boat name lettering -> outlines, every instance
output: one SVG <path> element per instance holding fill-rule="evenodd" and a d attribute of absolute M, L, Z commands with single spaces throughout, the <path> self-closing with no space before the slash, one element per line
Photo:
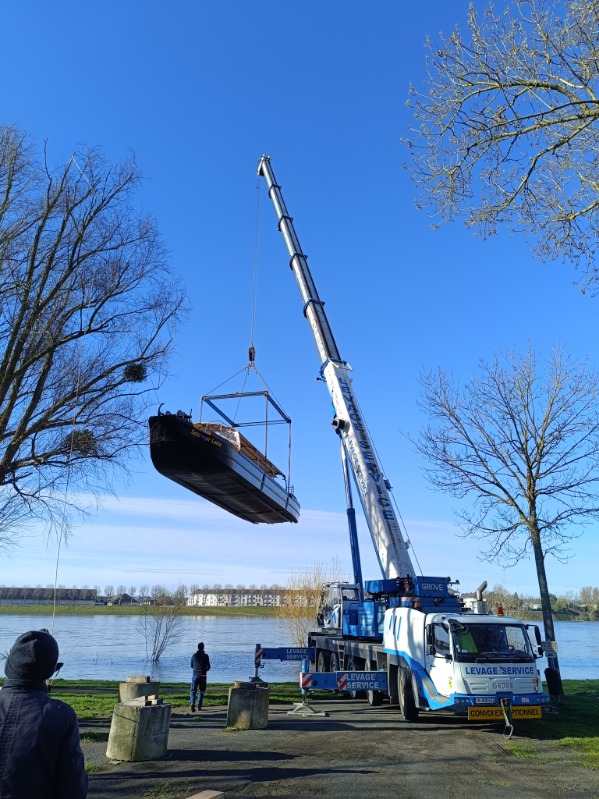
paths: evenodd
<path fill-rule="evenodd" d="M 201 438 L 204 442 L 220 447 L 222 447 L 223 442 L 197 430 L 194 429 L 190 431 L 192 436 Z"/>

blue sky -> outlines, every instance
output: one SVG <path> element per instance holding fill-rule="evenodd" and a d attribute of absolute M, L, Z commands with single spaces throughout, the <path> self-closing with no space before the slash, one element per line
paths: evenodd
<path fill-rule="evenodd" d="M 246 365 L 251 326 L 254 258 L 259 230 L 255 341 L 259 371 L 293 420 L 292 481 L 304 512 L 299 525 L 255 526 L 239 521 L 156 474 L 146 455 L 127 485 L 117 486 L 118 499 L 107 498 L 101 511 L 80 525 L 58 560 L 58 582 L 67 585 L 213 584 L 285 583 L 289 574 L 318 563 L 350 569 L 338 443 L 330 427 L 330 402 L 325 386 L 316 380 L 319 364 L 272 208 L 264 191 L 258 201 L 256 167 L 261 154 L 270 155 L 342 354 L 354 369 L 355 389 L 424 574 L 450 575 L 471 591 L 484 579 L 522 593 L 537 590 L 532 561 L 510 570 L 481 563 L 477 543 L 457 537 L 453 511 L 458 501 L 429 490 L 406 434 L 416 435 L 425 422 L 417 406 L 419 372 L 440 366 L 462 381 L 475 371 L 478 360 L 508 347 L 548 352 L 553 343 L 596 366 L 596 300 L 580 296 L 568 265 L 533 262 L 523 237 L 499 236 L 484 243 L 458 222 L 437 230 L 415 204 L 401 140 L 412 121 L 405 103 L 410 82 L 422 86 L 425 38 L 464 22 L 467 4 L 436 1 L 414 5 L 385 0 L 369 5 L 351 0 L 292 4 L 263 0 L 182 0 L 169 4 L 152 0 L 50 3 L 32 0 L 6 6 L 0 36 L 0 122 L 14 123 L 47 146 L 50 162 L 66 161 L 79 145 L 100 145 L 114 162 L 134 154 L 147 179 L 138 202 L 157 218 L 174 269 L 186 281 L 192 312 L 177 341 L 172 375 L 156 398 L 167 407 L 199 410 L 200 398 Z M 46 585 L 54 581 L 58 548 L 32 528 L 13 557 L 3 562 L 0 583 Z M 595 528 L 573 543 L 573 559 L 566 565 L 548 560 L 549 587 L 556 593 L 596 584 L 599 549 Z M 368 539 L 363 535 L 364 575 L 379 576 Z"/>

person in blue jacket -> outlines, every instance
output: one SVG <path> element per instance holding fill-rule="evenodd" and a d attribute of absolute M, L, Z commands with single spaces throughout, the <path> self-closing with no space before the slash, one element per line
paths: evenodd
<path fill-rule="evenodd" d="M 207 673 L 210 669 L 210 660 L 208 655 L 204 650 L 204 642 L 199 642 L 197 650 L 192 656 L 190 665 L 193 670 L 190 691 L 190 700 L 191 712 L 196 712 L 196 695 L 198 695 L 197 710 L 201 710 L 207 682 Z"/>
<path fill-rule="evenodd" d="M 56 672 L 59 651 L 57 642 L 48 631 L 39 630 L 26 632 L 17 638 L 7 657 L 4 670 L 7 678 L 0 692 L 0 799 L 85 799 L 88 791 L 88 780 L 81 748 L 77 717 L 73 709 L 66 703 L 50 698 L 46 681 Z"/>

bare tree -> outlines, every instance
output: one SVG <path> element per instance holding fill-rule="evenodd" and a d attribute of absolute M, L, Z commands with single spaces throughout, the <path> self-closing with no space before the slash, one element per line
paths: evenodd
<path fill-rule="evenodd" d="M 40 158 L 25 136 L 13 128 L 0 128 L 0 540 L 7 544 L 17 539 L 19 522 L 32 517 L 63 526 L 70 511 L 79 507 L 77 492 L 100 493 L 110 488 L 115 478 L 126 476 L 129 459 L 146 441 L 146 410 L 165 374 L 172 332 L 183 306 L 183 291 L 167 270 L 166 255 L 154 222 L 134 209 L 133 196 L 141 178 L 134 162 L 110 167 L 97 150 L 78 153 L 67 164 L 52 170 L 46 158 Z"/>
<path fill-rule="evenodd" d="M 591 586 L 585 586 L 580 589 L 580 600 L 582 605 L 584 605 L 587 618 L 591 620 L 599 620 L 599 588 Z"/>
<path fill-rule="evenodd" d="M 546 639 L 556 641 L 545 564 L 547 554 L 562 560 L 569 558 L 568 542 L 580 533 L 580 526 L 599 518 L 599 375 L 582 365 L 563 356 L 556 348 L 543 369 L 532 350 L 522 357 L 511 352 L 495 358 L 492 364 L 480 362 L 480 374 L 461 389 L 441 370 L 422 376 L 422 406 L 432 421 L 424 430 L 415 445 L 428 461 L 426 473 L 432 486 L 462 499 L 472 495 L 474 503 L 459 513 L 464 533 L 488 540 L 484 558 L 510 566 L 532 553 L 537 573 Z M 557 656 L 549 661 L 557 667 Z"/>
<path fill-rule="evenodd" d="M 485 236 L 493 235 L 504 222 L 514 231 L 526 233 L 536 254 L 544 260 L 562 258 L 581 268 L 581 288 L 598 286 L 599 272 L 595 263 L 599 228 L 599 61 L 596 54 L 599 37 L 599 17 L 596 0 L 514 0 L 497 11 L 492 3 L 482 10 L 479 4 L 470 3 L 465 36 L 457 26 L 451 34 L 427 42 L 427 79 L 424 91 L 411 87 L 409 101 L 418 123 L 408 143 L 413 160 L 410 167 L 421 191 L 418 204 L 429 207 L 445 221 L 466 213 L 467 224 L 475 226 Z"/>
<path fill-rule="evenodd" d="M 328 569 L 321 563 L 315 564 L 309 569 L 291 575 L 283 592 L 280 605 L 276 607 L 276 616 L 278 625 L 284 634 L 295 646 L 302 647 L 306 646 L 309 632 L 314 629 L 316 618 L 316 612 L 323 587 L 326 583 L 341 579 L 339 562 L 335 561 L 332 568 Z"/>
<path fill-rule="evenodd" d="M 182 636 L 184 623 L 183 610 L 186 605 L 186 586 L 180 586 L 170 595 L 160 586 L 156 586 L 157 605 L 151 606 L 146 606 L 138 622 L 138 629 L 145 642 L 147 659 L 152 663 L 157 663 L 168 647 L 177 642 Z"/>

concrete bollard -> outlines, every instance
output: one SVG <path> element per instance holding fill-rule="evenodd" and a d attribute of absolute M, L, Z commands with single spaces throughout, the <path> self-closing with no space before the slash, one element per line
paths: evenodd
<path fill-rule="evenodd" d="M 144 706 L 137 704 L 129 704 L 117 703 L 114 708 L 106 753 L 107 759 L 127 762 L 155 760 L 164 758 L 167 754 L 168 744 L 168 738 L 171 709 L 171 704 L 160 704 Z"/>
<path fill-rule="evenodd" d="M 160 681 L 151 681 L 150 676 L 126 676 L 126 682 L 119 684 L 119 702 L 123 703 L 135 698 L 142 696 L 159 695 Z"/>
<path fill-rule="evenodd" d="M 267 727 L 268 723 L 269 699 L 269 687 L 259 686 L 251 683 L 237 682 L 229 690 L 228 699 L 227 720 L 226 724 L 228 728 L 233 728 L 238 730 L 263 729 Z"/>

